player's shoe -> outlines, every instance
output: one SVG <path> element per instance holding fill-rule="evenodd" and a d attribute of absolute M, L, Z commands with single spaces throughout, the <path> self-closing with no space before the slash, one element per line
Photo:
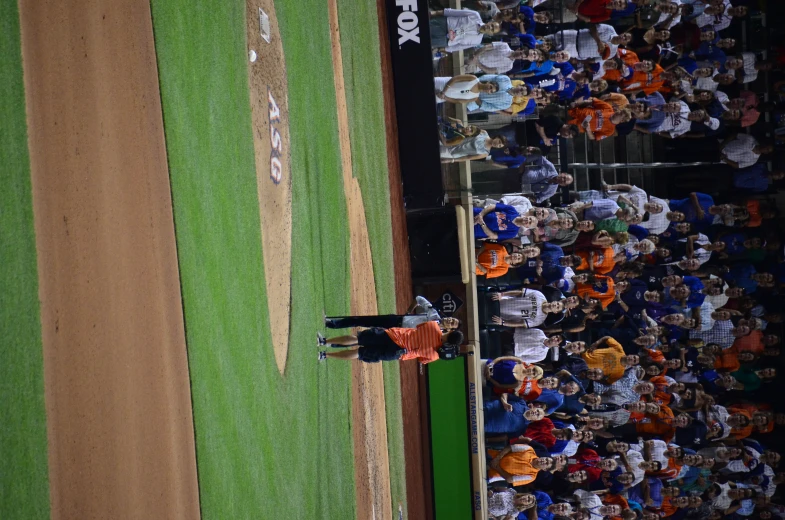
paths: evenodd
<path fill-rule="evenodd" d="M 321 362 L 325 361 L 327 358 L 326 352 L 324 351 L 319 351 L 318 356 L 318 361 Z"/>
<path fill-rule="evenodd" d="M 325 346 L 326 344 L 326 340 L 324 336 L 319 332 L 317 330 L 317 345 L 320 346 Z"/>

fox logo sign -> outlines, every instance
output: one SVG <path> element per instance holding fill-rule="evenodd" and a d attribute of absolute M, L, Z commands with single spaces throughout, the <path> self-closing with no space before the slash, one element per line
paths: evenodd
<path fill-rule="evenodd" d="M 420 44 L 419 31 L 419 18 L 417 14 L 418 7 L 417 0 L 395 0 L 397 6 L 402 8 L 402 12 L 397 16 L 398 34 L 399 35 L 398 42 L 400 48 L 406 41 L 411 41 Z"/>

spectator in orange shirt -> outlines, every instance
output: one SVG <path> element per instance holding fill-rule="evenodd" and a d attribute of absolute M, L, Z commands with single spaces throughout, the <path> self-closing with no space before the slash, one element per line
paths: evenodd
<path fill-rule="evenodd" d="M 523 248 L 521 252 L 508 253 L 506 248 L 502 244 L 484 242 L 482 248 L 477 251 L 475 268 L 477 276 L 484 276 L 489 279 L 504 276 L 508 271 L 510 267 L 516 267 L 520 265 L 525 258 L 533 258 L 539 256 L 540 252 L 539 248 L 535 246 L 528 246 Z"/>
<path fill-rule="evenodd" d="M 631 413 L 627 424 L 612 428 L 608 431 L 619 439 L 635 441 L 639 436 L 645 439 L 658 438 L 669 443 L 675 435 L 677 427 L 688 427 L 692 421 L 690 416 L 683 413 L 675 417 L 670 407 L 653 403 L 647 403 L 647 409 L 652 408 L 658 412 L 654 413 L 648 412 L 644 413 L 636 412 Z"/>
<path fill-rule="evenodd" d="M 567 124 L 573 124 L 577 126 L 581 133 L 585 133 L 590 140 L 600 140 L 612 136 L 615 132 L 616 125 L 630 121 L 632 117 L 631 112 L 626 108 L 615 111 L 610 104 L 596 98 L 590 98 L 589 100 L 576 102 L 572 104 L 569 112 L 571 119 Z"/>
<path fill-rule="evenodd" d="M 634 515 L 634 512 L 630 511 L 629 504 L 627 500 L 623 497 L 621 495 L 609 493 L 601 497 L 602 503 L 605 505 L 618 505 L 621 509 L 622 513 L 620 516 L 616 516 L 608 517 L 612 520 L 617 520 L 625 518 L 628 518 L 627 511 L 628 511 Z M 630 518 L 637 518 L 637 515 L 633 516 L 628 517 Z"/>
<path fill-rule="evenodd" d="M 505 481 L 515 486 L 521 486 L 533 482 L 540 470 L 551 471 L 559 463 L 563 464 L 567 457 L 562 456 L 552 457 L 538 457 L 533 447 L 523 444 L 517 444 L 506 447 L 502 451 L 488 450 L 488 454 L 493 458 L 488 464 L 488 472 L 489 482 Z"/>
<path fill-rule="evenodd" d="M 608 307 L 616 298 L 615 285 L 614 280 L 608 276 L 588 274 L 576 274 L 573 278 L 573 282 L 576 284 L 575 293 L 585 301 L 589 303 L 596 300 L 601 304 L 603 309 Z"/>
<path fill-rule="evenodd" d="M 526 378 L 522 383 L 515 393 L 519 397 L 528 402 L 536 401 L 541 394 L 543 389 L 539 385 L 538 380 Z M 500 396 L 507 393 L 510 393 L 509 390 L 497 387 L 493 387 L 493 391 L 495 394 Z"/>
<path fill-rule="evenodd" d="M 609 247 L 586 251 L 578 251 L 577 254 L 581 259 L 581 263 L 573 269 L 577 271 L 591 271 L 598 274 L 606 274 L 612 270 L 616 265 L 614 249 Z"/>
<path fill-rule="evenodd" d="M 604 72 L 603 79 L 609 81 L 618 82 L 623 79 L 624 72 L 623 70 L 624 66 L 631 69 L 641 61 L 636 53 L 627 49 L 619 48 L 617 52 L 617 57 L 612 58 L 604 62 L 603 66 Z"/>
<path fill-rule="evenodd" d="M 752 434 L 754 427 L 752 419 L 752 414 L 749 410 L 739 407 L 734 407 L 730 406 L 726 408 L 730 414 L 725 421 L 727 425 L 731 427 L 730 436 L 736 439 L 740 440 L 747 437 Z"/>
<path fill-rule="evenodd" d="M 647 95 L 663 90 L 666 81 L 661 77 L 664 70 L 661 66 L 648 60 L 645 60 L 635 67 L 631 77 L 621 81 L 621 87 L 625 94 L 635 94 L 642 92 Z"/>
<path fill-rule="evenodd" d="M 726 408 L 731 414 L 725 422 L 731 427 L 731 436 L 737 439 L 742 439 L 749 436 L 755 431 L 762 433 L 767 433 L 773 430 L 774 422 L 771 412 L 765 411 L 761 411 L 756 405 L 748 403 L 739 403 Z"/>
<path fill-rule="evenodd" d="M 716 354 L 714 364 L 714 369 L 723 372 L 733 372 L 739 369 L 741 365 L 739 358 L 739 352 L 734 341 L 734 345 L 726 349 L 722 349 Z"/>
<path fill-rule="evenodd" d="M 745 222 L 744 227 L 758 227 L 762 224 L 763 218 L 761 211 L 760 204 L 759 200 L 752 199 L 746 202 L 746 208 L 749 215 L 749 219 Z"/>
<path fill-rule="evenodd" d="M 762 331 L 756 330 L 752 330 L 750 334 L 735 339 L 732 347 L 737 353 L 748 352 L 755 354 L 757 356 L 764 354 L 765 347 L 763 341 L 764 335 Z"/>
<path fill-rule="evenodd" d="M 439 352 L 441 348 L 449 346 L 458 348 L 463 341 L 463 334 L 459 331 L 442 332 L 439 324 L 433 321 L 419 324 L 416 328 L 395 328 L 385 329 L 377 327 L 362 330 L 356 336 L 352 335 L 342 336 L 326 339 L 319 337 L 319 346 L 329 345 L 335 347 L 349 347 L 348 349 L 336 352 L 319 351 L 319 361 L 327 359 L 358 360 L 369 363 L 384 361 L 416 359 L 424 364 L 440 359 Z"/>

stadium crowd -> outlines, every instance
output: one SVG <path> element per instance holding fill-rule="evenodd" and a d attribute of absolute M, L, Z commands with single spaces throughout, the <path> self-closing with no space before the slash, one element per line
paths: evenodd
<path fill-rule="evenodd" d="M 436 103 L 463 104 L 469 113 L 539 114 L 539 118 L 488 131 L 447 116 L 440 121 L 442 163 L 482 160 L 519 172 L 522 193 L 475 200 L 476 273 L 483 293 L 480 318 L 505 353 L 485 362 L 484 418 L 487 445 L 489 514 L 495 519 L 651 519 L 785 518 L 785 504 L 776 493 L 785 473 L 779 472 L 780 453 L 766 446 L 785 419 L 785 411 L 768 388 L 777 377 L 783 315 L 777 290 L 785 272 L 776 257 L 783 247 L 777 237 L 761 232 L 778 212 L 750 195 L 764 192 L 785 173 L 769 170 L 761 158 L 774 149 L 745 132 L 771 105 L 744 87 L 773 66 L 722 32 L 748 14 L 748 7 L 723 0 L 532 0 L 464 1 L 465 9 L 433 9 L 430 26 L 435 59 L 463 50 L 462 75 L 435 78 Z M 546 157 L 555 140 L 584 135 L 595 141 L 632 132 L 655 134 L 667 139 L 693 139 L 725 164 L 716 172 L 734 196 L 722 201 L 698 190 L 667 201 L 626 183 L 571 193 L 569 204 L 553 203 L 554 196 L 575 183 Z"/>
<path fill-rule="evenodd" d="M 539 119 L 489 132 L 448 117 L 441 121 L 441 158 L 446 163 L 485 159 L 503 167 L 517 167 L 542 161 L 535 148 L 546 155 L 555 140 L 585 134 L 588 139 L 599 140 L 636 131 L 670 139 L 705 138 L 699 145 L 708 146 L 723 162 L 765 186 L 768 179 L 782 177 L 754 167 L 760 156 L 773 152 L 772 143 L 761 143 L 742 132 L 759 120 L 762 112 L 775 110 L 776 104 L 762 101 L 744 86 L 756 80 L 760 72 L 771 70 L 773 64 L 752 51 L 741 50 L 735 38 L 723 36 L 723 30 L 749 13 L 746 6 L 732 6 L 728 0 L 630 0 L 531 0 L 527 2 L 476 0 L 463 3 L 467 8 L 432 10 L 430 28 L 436 58 L 463 51 L 462 75 L 435 78 L 436 103 L 463 104 L 469 113 L 500 112 L 522 116 L 538 113 Z"/>
<path fill-rule="evenodd" d="M 474 200 L 476 263 L 484 341 L 500 345 L 501 356 L 483 361 L 486 383 L 483 393 L 489 515 L 496 520 L 785 518 L 785 503 L 776 490 L 785 477 L 779 470 L 781 442 L 774 438 L 785 426 L 785 405 L 776 396 L 783 317 L 779 288 L 785 279 L 778 229 L 770 233 L 778 210 L 755 197 L 785 176 L 763 162 L 774 146 L 755 139 L 745 131 L 775 107 L 745 87 L 773 65 L 722 33 L 748 14 L 748 6 L 721 0 L 474 0 L 462 2 L 465 9 L 433 8 L 430 25 L 434 59 L 462 56 L 462 75 L 435 78 L 435 103 L 465 106 L 468 113 L 497 112 L 539 116 L 489 131 L 445 115 L 439 120 L 441 162 L 485 161 L 520 176 L 521 193 Z M 723 200 L 696 189 L 682 198 L 660 199 L 630 184 L 605 184 L 563 196 L 575 184 L 572 175 L 562 172 L 546 157 L 557 140 L 584 135 L 594 141 L 632 132 L 652 133 L 667 139 L 694 139 L 695 145 L 724 163 L 708 180 L 729 196 Z M 420 297 L 413 316 L 325 318 L 327 328 L 370 327 L 357 336 L 319 337 L 319 344 L 342 349 L 321 352 L 318 357 L 373 362 L 401 359 L 434 362 L 462 341 L 457 320 L 441 317 Z M 698 176 L 696 186 L 706 185 L 707 178 Z"/>

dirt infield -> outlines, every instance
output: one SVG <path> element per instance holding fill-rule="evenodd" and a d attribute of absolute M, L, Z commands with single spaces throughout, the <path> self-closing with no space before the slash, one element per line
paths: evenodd
<path fill-rule="evenodd" d="M 383 377 L 381 364 L 370 365 L 362 363 L 353 363 L 352 409 L 355 462 L 355 482 L 358 519 L 392 519 L 391 499 Z M 370 245 L 361 190 L 358 181 L 353 175 L 348 116 L 340 41 L 337 0 L 329 0 L 328 5 L 337 107 L 337 115 L 341 152 L 344 190 L 350 227 L 351 289 L 351 310 L 353 314 L 377 314 L 377 303 Z"/>
<path fill-rule="evenodd" d="M 43 336 L 52 518 L 104 519 L 109 518 L 200 518 L 189 380 L 166 153 L 149 1 L 143 0 L 90 1 L 86 0 L 20 0 L 21 21 Z"/>
<path fill-rule="evenodd" d="M 433 518 L 433 504 L 430 459 L 430 444 L 427 411 L 425 400 L 427 384 L 425 376 L 420 374 L 417 363 L 401 363 L 402 410 L 404 433 L 404 446 L 406 461 L 406 480 L 408 518 L 427 520 Z M 392 229 L 394 248 L 395 286 L 397 313 L 405 313 L 413 299 L 413 292 L 405 208 L 403 202 L 402 182 L 398 149 L 396 114 L 385 0 L 377 0 L 377 8 L 381 49 L 380 53 L 385 107 L 385 119 L 388 123 L 386 136 L 389 178 Z"/>
<path fill-rule="evenodd" d="M 258 193 L 261 221 L 263 254 L 270 328 L 276 362 L 280 372 L 284 372 L 288 352 L 291 298 L 291 234 L 292 224 L 291 201 L 291 159 L 289 141 L 287 81 L 285 59 L 273 0 L 246 0 L 246 20 L 248 45 L 257 55 L 257 60 L 248 66 Z M 268 17 L 270 42 L 265 41 L 260 35 L 260 7 Z"/>

